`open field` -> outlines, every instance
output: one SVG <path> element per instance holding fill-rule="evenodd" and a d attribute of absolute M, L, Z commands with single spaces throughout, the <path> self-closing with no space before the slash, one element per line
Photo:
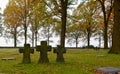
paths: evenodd
<path fill-rule="evenodd" d="M 21 64 L 22 58 L 22 54 L 18 54 L 18 49 L 7 49 L 3 48 L 5 49 L 0 49 L 0 70 L 0 74 L 94 74 L 91 70 L 95 68 L 103 67 L 107 67 L 110 66 L 120 68 L 120 54 L 107 54 L 108 50 L 101 50 L 98 52 L 94 50 L 90 49 L 92 50 L 85 50 L 87 49 L 79 50 L 71 49 L 73 50 L 67 50 L 67 52 L 68 53 L 64 54 L 65 59 L 65 63 L 59 63 L 55 62 L 56 56 L 56 54 L 54 54 L 51 52 L 48 53 L 49 58 L 50 62 L 51 63 L 45 64 L 38 64 L 37 62 L 39 58 L 39 54 L 40 53 L 36 52 L 33 54 L 31 54 L 31 59 L 32 63 L 30 64 Z M 4 61 L 6 60 L 1 60 L 2 58 L 6 58 L 7 57 L 13 57 L 17 59 L 15 60 L 10 60 Z"/>

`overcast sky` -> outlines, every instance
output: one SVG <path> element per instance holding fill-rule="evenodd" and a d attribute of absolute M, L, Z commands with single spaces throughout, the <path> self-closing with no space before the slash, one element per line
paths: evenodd
<path fill-rule="evenodd" d="M 0 0 L 0 5 L 1 11 L 2 13 L 5 7 L 8 2 L 8 0 Z"/>

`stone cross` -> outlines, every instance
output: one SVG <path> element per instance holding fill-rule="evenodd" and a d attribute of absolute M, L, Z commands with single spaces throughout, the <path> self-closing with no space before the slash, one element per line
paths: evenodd
<path fill-rule="evenodd" d="M 30 48 L 30 44 L 24 44 L 24 48 L 20 48 L 19 51 L 21 53 L 23 53 L 23 58 L 22 63 L 27 64 L 27 63 L 31 63 L 30 54 L 31 52 L 33 54 L 34 53 L 34 49 L 32 49 Z"/>
<path fill-rule="evenodd" d="M 24 48 L 19 48 L 19 53 L 24 53 L 25 52 Z M 30 53 L 33 54 L 34 54 L 34 48 L 30 48 Z"/>
<path fill-rule="evenodd" d="M 66 53 L 66 49 L 61 47 L 60 44 L 59 46 L 58 44 L 56 49 L 55 47 L 53 52 L 58 54 L 57 55 L 56 61 L 59 62 L 64 62 L 63 52 L 64 53 Z"/>
<path fill-rule="evenodd" d="M 38 63 L 48 63 L 49 61 L 47 54 L 48 51 L 51 51 L 52 47 L 47 45 L 47 41 L 41 41 L 41 45 L 36 47 L 36 51 L 40 52 L 40 57 Z"/>

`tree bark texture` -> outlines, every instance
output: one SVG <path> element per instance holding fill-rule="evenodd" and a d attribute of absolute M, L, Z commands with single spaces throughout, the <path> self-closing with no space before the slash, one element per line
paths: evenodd
<path fill-rule="evenodd" d="M 36 29 L 35 34 L 35 46 L 37 46 L 38 36 L 37 38 L 38 32 Z"/>
<path fill-rule="evenodd" d="M 90 29 L 88 27 L 87 38 L 87 45 L 89 48 L 90 44 Z"/>
<path fill-rule="evenodd" d="M 108 37 L 107 33 L 108 27 L 108 23 L 106 18 L 107 16 L 106 15 L 106 11 L 104 3 L 106 2 L 103 2 L 105 1 L 101 2 L 102 9 L 104 17 L 104 48 L 107 49 L 108 47 Z"/>
<path fill-rule="evenodd" d="M 103 36 L 104 40 L 104 48 L 107 49 L 108 47 L 108 32 L 107 34 L 108 28 L 108 24 L 109 20 L 113 7 L 113 0 L 110 0 L 111 6 L 109 7 L 109 11 L 107 13 L 105 6 L 106 5 L 105 2 L 107 0 L 97 0 L 100 2 L 102 9 L 104 17 L 104 38 Z"/>
<path fill-rule="evenodd" d="M 35 40 L 34 36 L 35 34 L 33 30 L 32 32 L 32 47 L 34 47 L 34 38 Z"/>
<path fill-rule="evenodd" d="M 111 53 L 120 54 L 120 0 L 114 0 L 114 20 L 113 33 L 112 46 L 111 50 L 108 52 Z"/>
<path fill-rule="evenodd" d="M 27 42 L 27 1 L 25 0 L 25 4 L 24 17 L 24 30 L 25 32 L 24 31 L 25 43 L 24 44 L 28 43 Z"/>
<path fill-rule="evenodd" d="M 14 27 L 14 47 L 18 46 L 17 45 L 17 27 Z"/>
<path fill-rule="evenodd" d="M 68 0 L 61 0 L 61 8 L 62 6 L 61 12 L 61 16 L 62 14 L 61 19 L 62 23 L 61 28 L 61 43 L 60 43 L 62 47 L 65 47 L 65 39 L 66 27 L 66 22 L 67 12 L 67 8 Z"/>

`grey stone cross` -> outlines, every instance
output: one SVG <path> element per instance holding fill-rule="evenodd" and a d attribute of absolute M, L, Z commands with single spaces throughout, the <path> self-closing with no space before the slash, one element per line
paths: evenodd
<path fill-rule="evenodd" d="M 64 53 L 66 53 L 66 49 L 61 47 L 60 45 L 57 45 L 57 48 L 54 48 L 54 53 L 57 53 L 57 56 L 56 61 L 59 62 L 64 62 L 63 52 Z"/>
<path fill-rule="evenodd" d="M 47 53 L 49 51 L 51 51 L 52 47 L 48 45 L 47 46 L 47 41 L 41 41 L 41 45 L 40 45 L 36 47 L 36 51 L 40 52 L 40 57 L 38 63 L 48 63 L 49 61 Z"/>

